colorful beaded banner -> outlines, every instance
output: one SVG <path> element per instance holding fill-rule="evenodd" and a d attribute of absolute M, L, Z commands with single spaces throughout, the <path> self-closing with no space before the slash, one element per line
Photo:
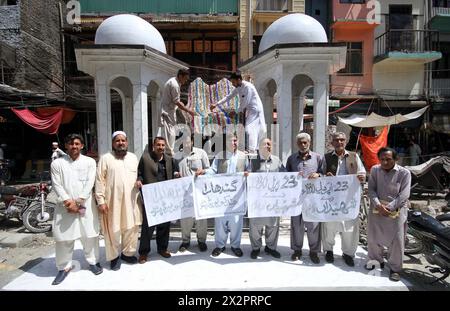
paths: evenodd
<path fill-rule="evenodd" d="M 234 88 L 231 82 L 225 78 L 212 85 L 206 84 L 201 78 L 197 78 L 189 85 L 188 103 L 188 107 L 195 110 L 197 114 L 192 122 L 192 117 L 187 118 L 189 119 L 195 133 L 201 133 L 205 136 L 211 136 L 213 128 L 211 125 L 217 124 L 224 129 L 226 125 L 239 123 L 239 115 L 237 113 L 239 106 L 239 100 L 238 96 L 225 103 L 221 107 L 217 107 L 214 111 L 210 111 L 210 105 L 216 103 L 221 99 L 230 94 Z"/>

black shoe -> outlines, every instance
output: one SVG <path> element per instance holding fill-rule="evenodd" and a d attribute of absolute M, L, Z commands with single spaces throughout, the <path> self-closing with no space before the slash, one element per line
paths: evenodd
<path fill-rule="evenodd" d="M 300 259 L 302 255 L 302 251 L 300 250 L 295 250 L 293 254 L 292 253 L 291 258 L 293 261 L 300 260 Z"/>
<path fill-rule="evenodd" d="M 221 253 L 225 251 L 225 247 L 221 248 L 216 247 L 212 252 L 212 256 L 215 257 L 219 256 Z"/>
<path fill-rule="evenodd" d="M 98 275 L 102 273 L 103 271 L 103 269 L 101 265 L 99 264 L 101 263 L 97 263 L 94 265 L 89 265 L 89 269 L 94 275 Z"/>
<path fill-rule="evenodd" d="M 135 256 L 127 256 L 123 254 L 121 254 L 121 259 L 127 263 L 130 264 L 135 264 L 139 261 L 138 260 Z"/>
<path fill-rule="evenodd" d="M 353 267 L 354 267 L 355 263 L 354 265 L 354 261 L 352 257 L 348 255 L 344 254 L 342 256 L 344 260 L 344 261 L 348 266 Z"/>
<path fill-rule="evenodd" d="M 252 250 L 250 256 L 252 259 L 257 259 L 258 256 L 260 252 L 260 249 L 256 249 L 258 250 Z"/>
<path fill-rule="evenodd" d="M 281 254 L 277 251 L 273 249 L 271 249 L 268 247 L 266 245 L 264 251 L 268 254 L 269 254 L 275 258 L 281 258 Z"/>
<path fill-rule="evenodd" d="M 332 263 L 334 262 L 334 256 L 333 251 L 326 251 L 325 259 L 327 261 L 325 262 Z"/>
<path fill-rule="evenodd" d="M 181 252 L 185 252 L 188 248 L 190 245 L 190 243 L 182 243 L 179 248 L 180 253 Z"/>
<path fill-rule="evenodd" d="M 243 255 L 243 253 L 241 249 L 239 248 L 235 248 L 231 247 L 232 252 L 238 257 L 242 257 Z"/>
<path fill-rule="evenodd" d="M 375 265 L 373 264 L 369 267 L 368 265 L 367 267 L 367 262 L 365 266 L 364 264 L 365 269 L 370 271 L 375 269 Z M 380 263 L 379 267 L 382 269 L 384 269 L 384 262 Z"/>
<path fill-rule="evenodd" d="M 389 279 L 390 280 L 396 282 L 400 281 L 401 278 L 399 273 L 397 272 L 395 272 L 391 270 L 390 272 Z"/>
<path fill-rule="evenodd" d="M 313 252 L 310 252 L 309 256 L 311 260 L 314 264 L 319 264 L 320 262 L 320 260 L 317 253 Z"/>
<path fill-rule="evenodd" d="M 198 246 L 200 251 L 203 252 L 205 252 L 207 249 L 207 244 L 204 242 L 198 242 Z"/>
<path fill-rule="evenodd" d="M 57 285 L 64 281 L 64 280 L 69 273 L 71 269 L 67 270 L 69 271 L 64 270 L 60 270 L 52 283 L 52 285 Z"/>
<path fill-rule="evenodd" d="M 112 260 L 111 260 L 110 264 L 111 270 L 116 271 L 120 269 L 121 265 L 121 261 L 120 256 L 116 258 Z"/>
<path fill-rule="evenodd" d="M 164 250 L 162 251 L 158 251 L 158 254 L 165 258 L 170 258 L 171 256 L 170 252 L 168 250 Z"/>

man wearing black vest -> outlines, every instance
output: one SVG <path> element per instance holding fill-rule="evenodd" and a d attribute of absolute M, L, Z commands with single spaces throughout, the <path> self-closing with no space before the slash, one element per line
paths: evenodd
<path fill-rule="evenodd" d="M 325 258 L 328 263 L 334 263 L 333 247 L 335 243 L 335 237 L 336 233 L 340 233 L 341 237 L 341 247 L 345 263 L 353 268 L 354 264 L 353 258 L 355 255 L 359 238 L 359 217 L 355 218 L 357 219 L 339 222 L 328 222 L 322 223 L 321 230 L 323 249 L 326 253 Z M 365 182 L 366 171 L 359 157 L 356 153 L 345 150 L 347 139 L 345 134 L 341 132 L 337 132 L 332 135 L 332 144 L 335 150 L 329 153 L 325 154 L 322 170 L 327 176 L 331 176 L 356 174 L 361 183 Z"/>
<path fill-rule="evenodd" d="M 164 153 L 166 146 L 166 140 L 162 137 L 155 137 L 153 144 L 153 150 L 149 151 L 147 147 L 140 160 L 138 167 L 138 178 L 136 185 L 139 189 L 144 184 L 154 183 L 172 179 L 179 176 L 178 170 L 178 166 L 174 159 L 169 155 Z M 170 227 L 170 222 L 164 223 L 149 227 L 145 210 L 145 206 L 143 206 L 143 220 L 141 230 L 139 252 L 139 263 L 145 263 L 150 252 L 150 243 L 153 233 L 156 227 L 156 241 L 158 254 L 165 258 L 170 258 L 171 254 L 168 250 Z"/>

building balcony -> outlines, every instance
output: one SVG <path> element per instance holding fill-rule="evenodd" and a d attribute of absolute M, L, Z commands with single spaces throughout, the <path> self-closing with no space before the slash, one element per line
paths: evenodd
<path fill-rule="evenodd" d="M 450 32 L 450 8 L 444 7 L 433 7 L 431 11 L 431 18 L 429 24 L 429 28 L 431 29 L 440 31 L 445 32 Z"/>
<path fill-rule="evenodd" d="M 397 63 L 420 63 L 425 64 L 441 58 L 442 54 L 439 50 L 439 31 L 421 30 L 402 30 L 394 29 L 386 32 L 375 39 L 375 48 L 374 63 L 388 62 Z"/>

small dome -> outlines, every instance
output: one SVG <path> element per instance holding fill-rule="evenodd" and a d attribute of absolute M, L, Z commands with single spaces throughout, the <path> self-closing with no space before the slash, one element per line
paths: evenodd
<path fill-rule="evenodd" d="M 166 47 L 163 38 L 157 29 L 152 25 L 143 19 L 137 16 L 129 14 L 121 14 L 112 16 L 104 20 L 97 29 L 95 39 L 95 44 L 119 44 L 142 45 L 146 45 L 161 52 L 166 53 Z"/>
<path fill-rule="evenodd" d="M 290 14 L 278 19 L 270 25 L 264 33 L 261 40 L 259 48 L 259 53 L 260 53 L 276 44 L 291 43 L 324 43 L 328 42 L 326 33 L 322 25 L 317 20 L 310 16 L 299 13 Z"/>

